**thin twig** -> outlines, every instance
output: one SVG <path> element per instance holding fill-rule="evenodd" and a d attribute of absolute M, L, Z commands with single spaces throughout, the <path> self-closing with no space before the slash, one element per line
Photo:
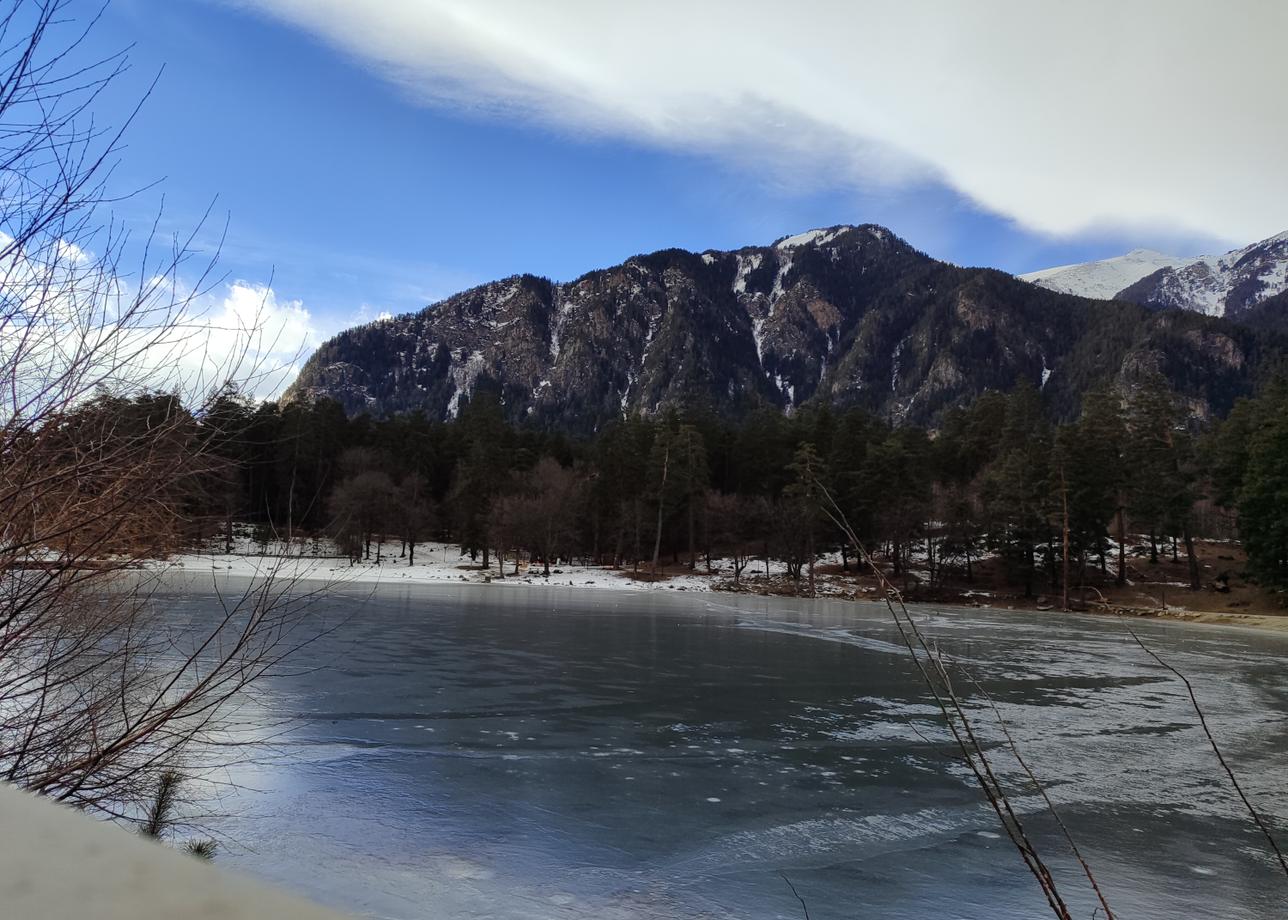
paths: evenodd
<path fill-rule="evenodd" d="M 1024 828 L 993 768 L 983 744 L 961 702 L 955 693 L 941 658 L 926 640 L 907 608 L 899 591 L 886 577 L 859 539 L 843 511 L 823 484 L 818 482 L 819 491 L 825 502 L 821 509 L 854 546 L 860 559 L 873 573 L 882 590 L 883 598 L 903 641 L 926 685 L 945 719 L 946 724 L 966 764 L 1026 866 L 1038 882 L 1055 916 L 1063 920 L 1072 920 L 1072 914 L 1061 896 L 1054 878 Z M 934 666 L 938 679 L 927 669 L 926 662 Z"/>
<path fill-rule="evenodd" d="M 790 889 L 792 893 L 800 903 L 804 914 L 804 920 L 810 920 L 810 916 L 806 902 L 797 890 L 792 882 L 785 873 L 779 873 Z"/>
<path fill-rule="evenodd" d="M 1088 880 L 1100 903 L 1097 913 L 1102 907 L 1108 920 L 1115 920 L 1115 916 L 1089 865 L 1083 856 L 1075 840 L 1042 782 L 1036 776 L 1023 756 L 995 702 L 991 696 L 969 672 L 965 672 L 973 685 L 989 705 L 1013 755 L 1042 798 L 1048 810 L 1056 822 Z"/>
<path fill-rule="evenodd" d="M 1190 680 L 1181 672 L 1162 658 L 1141 639 L 1129 626 L 1127 631 L 1141 648 L 1159 664 L 1181 680 L 1187 691 L 1192 707 L 1198 718 L 1201 727 L 1217 759 L 1243 804 L 1269 845 L 1285 874 L 1288 875 L 1288 861 L 1262 818 L 1241 786 L 1210 729 L 1203 710 L 1197 698 Z"/>

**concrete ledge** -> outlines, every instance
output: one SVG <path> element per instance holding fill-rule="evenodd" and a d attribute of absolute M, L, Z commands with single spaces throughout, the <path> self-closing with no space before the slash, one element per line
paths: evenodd
<path fill-rule="evenodd" d="M 341 920 L 341 915 L 227 872 L 212 864 L 0 783 L 0 916 L 17 920 L 246 920 Z"/>

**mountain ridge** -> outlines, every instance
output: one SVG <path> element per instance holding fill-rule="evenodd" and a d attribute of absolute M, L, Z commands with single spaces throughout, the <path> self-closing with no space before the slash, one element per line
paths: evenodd
<path fill-rule="evenodd" d="M 740 417 L 761 408 L 790 412 L 810 403 L 863 406 L 897 421 L 931 422 L 949 408 L 990 389 L 1009 389 L 1024 379 L 1040 387 L 1056 414 L 1074 412 L 1086 387 L 1108 379 L 1129 379 L 1153 368 L 1167 374 L 1198 416 L 1223 412 L 1235 397 L 1249 393 L 1263 359 L 1265 333 L 1192 314 L 1072 297 L 984 268 L 963 268 L 933 259 L 882 226 L 867 224 L 820 228 L 729 251 L 668 249 L 636 256 L 564 283 L 521 274 L 474 287 L 423 310 L 344 331 L 317 349 L 285 397 L 289 399 L 334 397 L 351 413 L 386 414 L 419 410 L 436 419 L 450 418 L 480 385 L 496 389 L 510 418 L 571 431 L 591 431 L 624 414 L 684 406 Z"/>
<path fill-rule="evenodd" d="M 1147 250 L 1137 250 L 1113 258 L 1055 267 L 1017 276 L 1023 280 L 1060 292 L 1097 298 L 1122 300 L 1157 309 L 1188 309 L 1209 315 L 1239 318 L 1262 301 L 1288 291 L 1288 231 L 1219 255 L 1180 258 Z"/>

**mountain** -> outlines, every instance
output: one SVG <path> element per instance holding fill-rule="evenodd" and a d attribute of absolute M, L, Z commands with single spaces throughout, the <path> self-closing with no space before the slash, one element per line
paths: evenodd
<path fill-rule="evenodd" d="M 1099 261 L 1058 267 L 1021 275 L 1022 279 L 1052 290 L 1087 297 L 1123 300 L 1158 309 L 1176 308 L 1238 319 L 1265 300 L 1288 290 L 1288 232 L 1221 255 L 1178 258 L 1146 250 L 1135 250 L 1127 255 Z"/>
<path fill-rule="evenodd" d="M 1058 292 L 1096 299 L 1114 299 L 1123 290 L 1157 271 L 1177 265 L 1181 260 L 1152 250 L 1136 249 L 1125 255 L 1098 261 L 1056 267 L 1017 276 L 1022 279 Z"/>
<path fill-rule="evenodd" d="M 449 418 L 480 385 L 498 389 L 509 417 L 572 432 L 591 431 L 629 412 L 688 405 L 736 418 L 763 407 L 787 412 L 812 402 L 862 406 L 896 420 L 926 423 L 988 389 L 1008 390 L 1024 379 L 1041 388 L 1054 414 L 1072 415 L 1087 387 L 1111 378 L 1131 379 L 1151 367 L 1165 372 L 1199 415 L 1225 411 L 1236 397 L 1249 393 L 1264 364 L 1282 349 L 1273 335 L 1191 313 L 1157 310 L 1060 294 L 990 269 L 962 268 L 935 260 L 878 225 L 819 229 L 731 252 L 668 250 L 638 256 L 563 284 L 524 274 L 481 285 L 418 312 L 349 329 L 327 342 L 308 360 L 285 399 L 335 398 L 351 413 L 383 414 L 421 410 L 433 418 Z"/>

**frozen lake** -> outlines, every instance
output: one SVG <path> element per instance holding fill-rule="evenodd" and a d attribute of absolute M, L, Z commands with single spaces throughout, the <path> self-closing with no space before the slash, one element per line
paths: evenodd
<path fill-rule="evenodd" d="M 883 606 L 722 596 L 569 591 L 492 586 L 341 588 L 319 606 L 340 627 L 307 649 L 297 663 L 311 670 L 264 684 L 260 706 L 293 725 L 276 758 L 233 777 L 249 787 L 223 800 L 221 861 L 349 911 L 390 918 L 800 918 L 801 909 L 782 877 L 790 877 L 815 919 L 1025 918 L 1050 916 L 1039 890 L 958 761 Z M 1121 919 L 1284 917 L 1288 886 L 1226 786 L 1178 682 L 1144 655 L 1117 620 L 1073 615 L 918 609 L 924 631 L 965 664 L 998 701 L 1029 762 L 1058 803 Z M 1142 637 L 1193 680 L 1225 751 L 1256 801 L 1288 827 L 1288 674 L 1285 639 L 1244 630 L 1137 622 Z M 1094 907 L 1051 822 L 1028 797 L 1028 826 L 1082 918 Z M 193 593 L 166 600 L 199 616 L 212 598 Z"/>

